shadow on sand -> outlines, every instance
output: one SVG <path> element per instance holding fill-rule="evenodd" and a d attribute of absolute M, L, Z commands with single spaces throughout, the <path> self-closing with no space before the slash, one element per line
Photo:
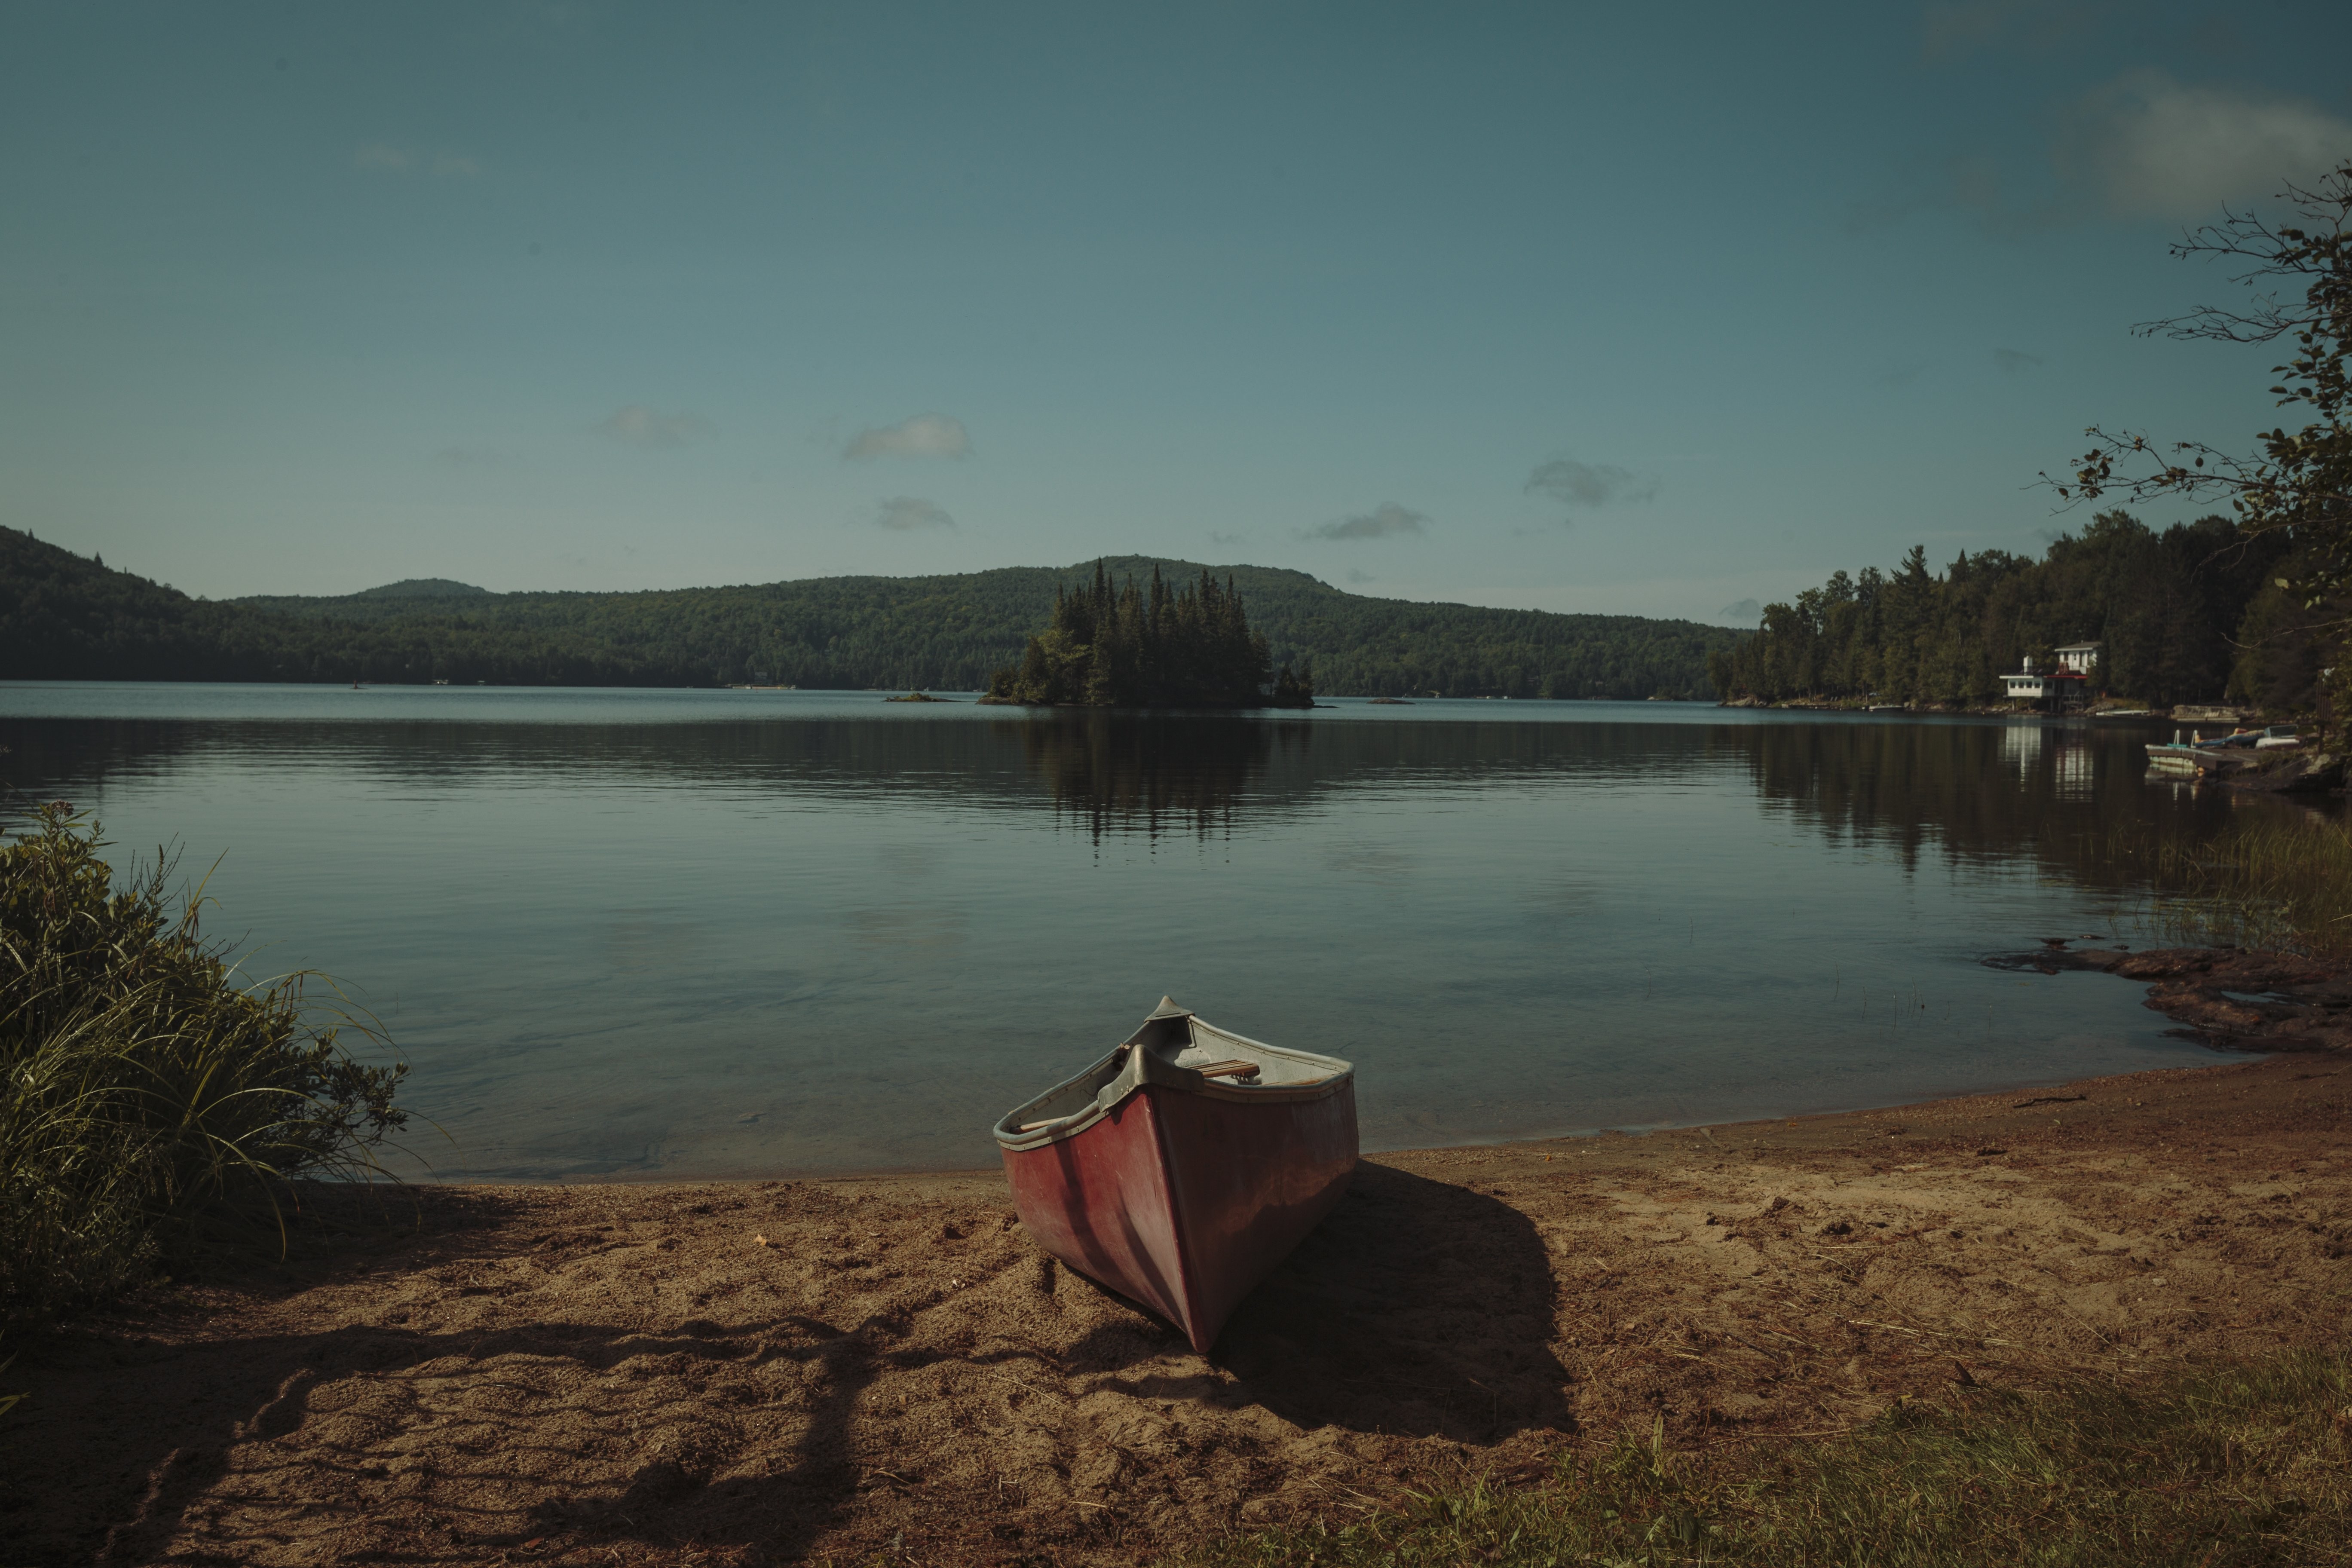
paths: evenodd
<path fill-rule="evenodd" d="M 1266 1411 L 1293 1425 L 1488 1444 L 1523 1430 L 1565 1428 L 1564 1371 L 1550 1353 L 1554 1287 L 1540 1240 L 1528 1219 L 1495 1197 L 1367 1163 L 1337 1211 L 1234 1316 L 1209 1363 L 1182 1351 L 1171 1331 L 1128 1310 L 1076 1314 L 1092 1325 L 1062 1342 L 996 1353 L 927 1332 L 916 1314 L 854 1321 L 782 1313 L 756 1322 L 512 1322 L 455 1333 L 346 1323 L 312 1334 L 162 1343 L 131 1329 L 98 1329 L 29 1346 L 20 1379 L 36 1396 L 15 1421 L 0 1527 L 24 1564 L 236 1560 L 329 1545 L 345 1562 L 491 1561 L 530 1540 L 738 1548 L 789 1561 L 856 1523 L 878 1476 L 891 1475 L 877 1380 L 947 1373 L 1063 1383 L 1052 1406 L 1096 1412 L 1057 1437 L 1080 1460 L 1102 1430 L 1100 1394 Z M 446 1279 L 450 1295 L 478 1294 L 466 1270 L 503 1262 L 524 1238 L 494 1222 L 502 1199 L 444 1192 L 427 1197 L 427 1236 L 374 1266 Z M 943 1486 L 894 1504 L 917 1535 L 971 1535 L 992 1501 Z M 602 1391 L 660 1379 L 657 1412 Z M 1015 1278 L 1055 1272 L 1009 1237 Z M 1053 1288 L 1095 1291 L 1065 1275 Z"/>
<path fill-rule="evenodd" d="M 1493 1197 L 1368 1162 L 1360 1165 L 1341 1205 L 1240 1308 L 1215 1345 L 1213 1359 L 1233 1376 L 1119 1378 L 1118 1386 L 1151 1397 L 1259 1405 L 1296 1425 L 1487 1444 L 1525 1429 L 1567 1430 L 1566 1373 L 1549 1349 L 1554 1324 L 1554 1284 L 1540 1238 L 1527 1217 Z M 1117 1374 L 1134 1356 L 1133 1337 L 1112 1330 L 1080 1342 L 1063 1359 L 1072 1375 Z"/>

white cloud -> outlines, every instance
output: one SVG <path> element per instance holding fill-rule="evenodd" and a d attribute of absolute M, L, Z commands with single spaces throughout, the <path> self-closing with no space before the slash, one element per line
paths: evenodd
<path fill-rule="evenodd" d="M 1360 540 L 1423 533 L 1430 520 L 1423 514 L 1388 501 L 1370 513 L 1349 517 L 1301 531 L 1303 538 L 1325 540 Z"/>
<path fill-rule="evenodd" d="M 2142 69 L 2095 89 L 2079 100 L 2053 153 L 2062 175 L 2095 191 L 2111 215 L 2196 221 L 2216 217 L 2225 204 L 2242 207 L 2276 194 L 2286 182 L 2308 183 L 2352 153 L 2352 124 L 2308 101 L 2283 94 L 2181 84 L 2162 71 Z"/>
<path fill-rule="evenodd" d="M 1524 489 L 1528 493 L 1538 493 L 1570 505 L 1594 509 L 1616 501 L 1638 502 L 1654 499 L 1659 487 L 1656 479 L 1638 476 L 1613 464 L 1592 465 L 1563 458 L 1542 464 L 1532 471 Z"/>
<path fill-rule="evenodd" d="M 405 173 L 414 166 L 415 156 L 404 150 L 380 142 L 363 144 L 354 153 L 353 164 L 357 168 L 394 173 Z"/>
<path fill-rule="evenodd" d="M 955 527 L 953 518 L 941 508 L 928 500 L 911 497 L 898 497 L 881 500 L 872 520 L 874 526 L 899 532 Z"/>
<path fill-rule="evenodd" d="M 928 414 L 913 416 L 897 425 L 866 429 L 853 438 L 845 448 L 845 456 L 855 460 L 885 456 L 959 458 L 969 456 L 972 449 L 966 429 L 959 420 L 943 415 Z"/>
<path fill-rule="evenodd" d="M 474 158 L 461 154 L 445 152 L 436 155 L 431 170 L 436 176 L 465 178 L 478 177 L 485 173 L 483 166 Z"/>
<path fill-rule="evenodd" d="M 624 406 L 596 426 L 598 433 L 619 442 L 646 448 L 681 448 L 715 433 L 709 422 L 691 415 L 665 415 L 641 404 Z"/>

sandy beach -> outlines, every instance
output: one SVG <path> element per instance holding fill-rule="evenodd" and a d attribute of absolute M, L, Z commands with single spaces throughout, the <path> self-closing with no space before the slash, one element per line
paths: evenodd
<path fill-rule="evenodd" d="M 1470 1471 L 1532 1479 L 1556 1452 L 1658 1419 L 1682 1447 L 1843 1431 L 1903 1397 L 1934 1397 L 1958 1379 L 2018 1388 L 2340 1337 L 2352 1279 L 2352 1146 L 2340 1054 L 2288 1055 L 1887 1110 L 1649 1134 L 1387 1155 L 1366 1161 L 1343 1207 L 1247 1304 L 1206 1360 L 1159 1322 L 1048 1260 L 1024 1238 L 998 1173 L 713 1185 L 421 1189 L 403 1229 L 309 1242 L 297 1260 L 231 1281 L 173 1287 L 24 1351 L 9 1382 L 32 1396 L 11 1422 L 4 1532 L 18 1563 L 770 1562 L 892 1554 L 920 1562 L 1129 1563 L 1265 1521 L 1345 1517 L 1420 1480 Z"/>

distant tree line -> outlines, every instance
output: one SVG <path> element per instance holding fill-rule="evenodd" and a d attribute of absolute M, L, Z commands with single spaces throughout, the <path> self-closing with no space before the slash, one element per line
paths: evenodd
<path fill-rule="evenodd" d="M 2289 542 L 2276 533 L 2249 534 L 2229 517 L 2210 516 L 2154 532 L 2123 511 L 2100 513 L 2080 535 L 2061 536 L 2040 560 L 1999 551 L 1960 554 L 1940 574 L 1929 571 L 1924 548 L 1916 545 L 1893 572 L 1837 573 L 1823 585 L 1767 607 L 1757 637 L 1710 656 L 1711 679 L 1727 695 L 1777 700 L 1811 697 L 1983 706 L 2002 700 L 2001 673 L 2017 671 L 2029 655 L 2046 669 L 2058 646 L 2094 641 L 2104 645 L 2097 684 L 2112 692 L 2159 704 L 2223 698 L 2295 706 L 2297 672 L 2262 650 L 2259 625 L 2289 610 L 2274 583 Z"/>
<path fill-rule="evenodd" d="M 1051 616 L 1057 593 L 1086 588 L 1093 568 L 1013 568 L 934 578 L 840 577 L 670 592 L 490 594 L 428 582 L 346 596 L 201 601 L 11 530 L 0 529 L 0 678 L 560 685 L 704 686 L 751 683 L 841 689 L 982 690 L 998 667 L 1024 658 L 1028 637 Z M 1750 634 L 1686 622 L 1413 603 L 1348 595 L 1300 572 L 1237 566 L 1214 569 L 1219 582 L 1245 597 L 1274 666 L 1313 667 L 1319 689 L 1344 694 L 1633 698 L 1709 695 L 1706 658 Z M 1116 578 L 1196 578 L 1199 563 L 1117 556 L 1101 563 Z"/>

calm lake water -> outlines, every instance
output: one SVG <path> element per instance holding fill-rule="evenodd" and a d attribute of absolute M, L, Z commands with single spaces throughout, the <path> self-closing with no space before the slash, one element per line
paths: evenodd
<path fill-rule="evenodd" d="M 992 1164 L 992 1120 L 1126 1034 L 1165 992 L 1227 1028 L 1356 1060 L 1366 1147 L 1422 1146 L 1841 1109 L 2213 1059 L 2141 1006 L 2142 989 L 2098 975 L 2018 976 L 1978 963 L 2046 936 L 2121 932 L 2079 846 L 2150 816 L 2201 829 L 2248 805 L 2142 778 L 2143 730 L 1748 712 L 1696 705 L 1444 701 L 1253 719 L 1035 715 L 962 705 L 887 705 L 871 693 L 0 684 L 0 768 L 16 792 L 95 809 L 122 858 L 169 840 L 220 905 L 208 928 L 247 949 L 255 973 L 325 969 L 380 1016 L 413 1068 L 405 1102 L 439 1126 L 409 1140 L 435 1175 L 472 1180 L 718 1176 Z"/>

